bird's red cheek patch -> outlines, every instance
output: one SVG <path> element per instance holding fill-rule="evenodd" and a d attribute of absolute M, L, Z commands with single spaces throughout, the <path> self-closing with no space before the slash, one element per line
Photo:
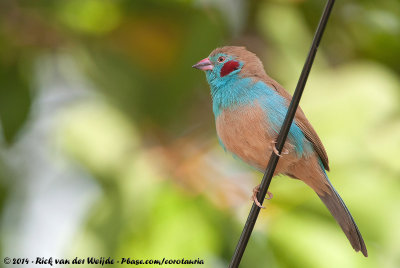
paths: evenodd
<path fill-rule="evenodd" d="M 223 77 L 236 70 L 239 68 L 239 62 L 232 60 L 227 62 L 226 62 L 221 69 L 220 74 L 221 77 Z"/>

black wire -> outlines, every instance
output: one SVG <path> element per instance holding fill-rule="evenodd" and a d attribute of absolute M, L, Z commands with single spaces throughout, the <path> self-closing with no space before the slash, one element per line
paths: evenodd
<path fill-rule="evenodd" d="M 321 39 L 335 0 L 328 0 L 316 31 L 310 50 L 299 79 L 291 102 L 289 106 L 288 111 L 277 139 L 276 147 L 280 155 L 281 153 L 298 106 L 312 65 Z M 232 268 L 237 268 L 239 265 L 254 227 L 256 221 L 260 211 L 260 208 L 254 202 L 237 245 L 229 267 Z M 274 152 L 272 152 L 268 165 L 263 177 L 257 197 L 258 201 L 262 204 L 264 200 L 276 167 L 278 162 L 279 158 Z"/>

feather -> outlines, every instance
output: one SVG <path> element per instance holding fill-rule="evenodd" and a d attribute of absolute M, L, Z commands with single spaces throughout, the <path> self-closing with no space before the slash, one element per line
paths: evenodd
<path fill-rule="evenodd" d="M 329 162 L 327 154 L 325 149 L 321 141 L 316 132 L 306 117 L 304 113 L 300 107 L 299 107 L 296 112 L 295 118 L 296 124 L 300 128 L 307 139 L 312 143 L 315 150 L 318 154 L 322 162 L 325 169 L 329 172 Z M 271 78 L 267 76 L 263 81 L 267 84 L 275 88 L 280 95 L 281 95 L 290 103 L 292 96 L 277 82 Z"/>

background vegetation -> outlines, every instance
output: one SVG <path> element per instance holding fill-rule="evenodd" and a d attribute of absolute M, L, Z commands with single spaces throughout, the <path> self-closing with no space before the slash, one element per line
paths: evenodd
<path fill-rule="evenodd" d="M 261 57 L 267 71 L 290 91 L 294 89 L 324 4 L 317 0 L 219 0 L 174 0 L 168 1 L 92 0 L 47 1 L 0 0 L 0 257 L 59 257 L 67 258 L 95 256 L 145 258 L 198 258 L 206 260 L 202 267 L 227 267 L 251 204 L 251 189 L 259 183 L 262 176 L 223 152 L 216 139 L 209 90 L 203 73 L 189 68 L 216 47 L 230 44 L 245 45 Z M 327 148 L 332 169 L 329 176 L 351 211 L 366 241 L 370 256 L 366 258 L 354 252 L 339 228 L 315 194 L 302 183 L 285 177 L 275 178 L 270 189 L 275 195 L 261 214 L 241 267 L 400 267 L 400 157 L 400 2 L 396 0 L 373 1 L 351 0 L 336 3 L 307 85 L 301 104 Z"/>

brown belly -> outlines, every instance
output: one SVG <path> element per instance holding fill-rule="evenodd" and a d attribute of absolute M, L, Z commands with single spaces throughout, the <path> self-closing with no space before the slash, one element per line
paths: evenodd
<path fill-rule="evenodd" d="M 239 157 L 245 162 L 263 172 L 267 165 L 272 152 L 272 146 L 274 146 L 271 142 L 275 140 L 277 135 L 269 128 L 265 115 L 261 108 L 256 104 L 253 106 L 245 106 L 232 110 L 228 109 L 223 111 L 216 120 L 216 124 L 217 134 L 228 151 Z M 294 152 L 294 146 L 290 144 L 286 143 L 284 148 L 290 152 L 279 160 L 275 174 L 284 173 L 287 169 L 296 159 Z"/>

